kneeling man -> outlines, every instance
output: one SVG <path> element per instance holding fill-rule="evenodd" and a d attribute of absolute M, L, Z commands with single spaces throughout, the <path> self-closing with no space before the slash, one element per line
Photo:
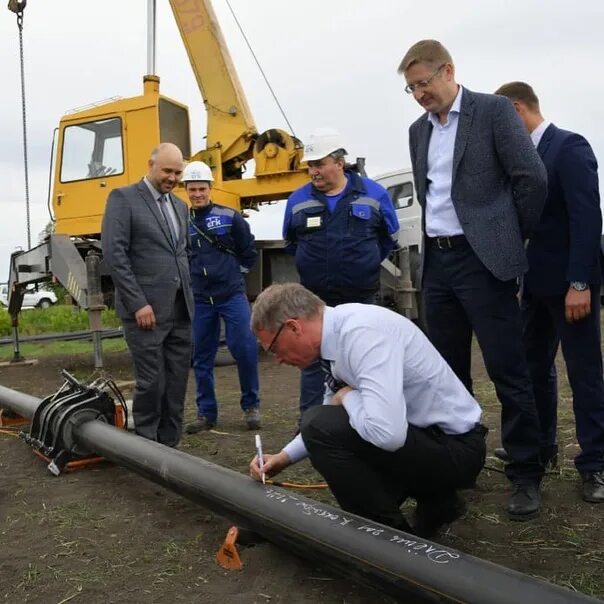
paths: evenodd
<path fill-rule="evenodd" d="M 262 472 L 273 477 L 288 466 L 308 456 L 316 470 L 322 474 L 341 507 L 345 510 L 404 531 L 430 538 L 443 524 L 456 520 L 464 512 L 464 505 L 456 490 L 472 486 L 484 463 L 486 428 L 480 424 L 481 408 L 422 332 L 409 320 L 385 308 L 359 304 L 345 304 L 332 308 L 298 283 L 272 285 L 257 297 L 252 314 L 252 326 L 264 349 L 276 356 L 278 362 L 303 368 L 319 358 L 327 376 L 324 403 L 306 411 L 302 419 L 301 432 L 277 454 L 264 456 L 264 466 L 259 469 L 257 457 L 250 463 L 250 474 L 259 481 Z M 416 519 L 412 529 L 399 507 L 409 496 L 417 501 Z"/>

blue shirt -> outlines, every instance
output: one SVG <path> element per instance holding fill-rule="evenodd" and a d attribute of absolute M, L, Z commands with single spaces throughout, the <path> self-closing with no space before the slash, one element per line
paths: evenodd
<path fill-rule="evenodd" d="M 448 114 L 446 124 L 441 124 L 437 115 L 429 113 L 427 118 L 433 126 L 429 145 L 427 160 L 427 175 L 428 185 L 426 193 L 425 226 L 426 233 L 429 237 L 444 236 L 451 236 L 464 234 L 452 201 L 451 192 L 453 173 L 453 158 L 463 90 L 461 85 L 454 102 Z"/>
<path fill-rule="evenodd" d="M 324 307 L 321 347 L 321 357 L 330 361 L 333 376 L 355 389 L 344 396 L 343 405 L 349 415 L 351 427 L 366 441 L 387 451 L 395 451 L 405 444 L 409 424 L 421 428 L 435 425 L 448 434 L 461 434 L 470 431 L 481 418 L 481 408 L 420 329 L 407 319 L 385 308 L 369 305 L 345 304 L 334 308 Z M 283 449 L 293 463 L 308 455 L 302 438 L 300 434 Z M 323 404 L 331 404 L 332 393 L 327 388 Z"/>
<path fill-rule="evenodd" d="M 346 188 L 340 192 L 334 195 L 325 195 L 328 207 L 329 213 L 333 213 L 337 205 L 338 201 L 344 197 L 346 190 Z"/>

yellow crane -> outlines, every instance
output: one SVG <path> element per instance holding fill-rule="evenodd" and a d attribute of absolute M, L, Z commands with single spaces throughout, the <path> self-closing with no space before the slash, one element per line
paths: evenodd
<path fill-rule="evenodd" d="M 160 94 L 160 79 L 153 73 L 144 76 L 143 95 L 96 105 L 61 117 L 59 126 L 52 203 L 56 223 L 55 232 L 73 236 L 98 237 L 107 196 L 110 190 L 136 181 L 146 173 L 149 150 L 161 142 L 172 142 L 179 146 L 188 160 L 201 159 L 211 166 L 215 180 L 214 193 L 216 201 L 240 209 L 283 198 L 308 180 L 306 172 L 301 166 L 302 142 L 280 128 L 258 132 L 214 12 L 209 0 L 169 0 L 207 112 L 206 149 L 191 153 L 188 107 Z M 255 164 L 254 178 L 242 178 L 246 163 L 252 158 Z"/>
<path fill-rule="evenodd" d="M 212 169 L 214 178 L 213 197 L 215 201 L 239 210 L 286 198 L 291 192 L 308 181 L 307 171 L 302 163 L 303 145 L 294 135 L 277 128 L 258 133 L 210 0 L 168 0 L 189 58 L 207 113 L 206 149 L 191 152 L 189 114 L 187 106 L 161 94 L 159 77 L 155 73 L 155 0 L 148 0 L 149 14 L 148 74 L 143 77 L 143 93 L 139 96 L 94 104 L 63 116 L 59 123 L 51 200 L 55 220 L 54 231 L 41 245 L 26 251 L 13 253 L 10 263 L 8 308 L 13 322 L 15 357 L 18 357 L 18 316 L 26 287 L 52 278 L 61 283 L 79 306 L 89 310 L 91 328 L 97 335 L 101 328 L 100 312 L 103 307 L 103 293 L 113 290 L 109 277 L 100 273 L 100 230 L 107 198 L 110 190 L 136 182 L 146 173 L 150 150 L 161 142 L 172 142 L 181 149 L 186 159 L 205 161 Z M 260 258 L 247 280 L 248 293 L 252 298 L 269 282 L 296 279 L 293 259 L 282 252 L 282 242 L 258 242 Z M 387 261 L 381 282 L 393 293 L 399 307 L 410 308 L 412 303 L 404 301 L 411 292 L 408 258 L 403 271 Z M 9 9 L 22 14 L 26 0 L 12 0 Z M 243 178 L 246 162 L 254 161 L 254 177 Z M 95 356 L 101 363 L 99 335 L 95 342 Z M 354 167 L 363 172 L 363 162 L 359 159 Z"/>
<path fill-rule="evenodd" d="M 270 201 L 283 199 L 309 179 L 301 162 L 304 146 L 292 134 L 276 128 L 261 133 L 257 130 L 216 17 L 209 0 L 168 0 L 189 58 L 207 113 L 206 149 L 191 152 L 189 114 L 187 106 L 161 94 L 159 77 L 155 73 L 155 0 L 148 0 L 149 20 L 148 74 L 143 77 L 143 93 L 139 96 L 94 104 L 63 116 L 58 127 L 51 201 L 55 221 L 54 231 L 45 242 L 29 250 L 14 253 L 10 259 L 8 308 L 13 324 L 15 358 L 19 358 L 18 317 L 26 287 L 52 278 L 62 284 L 79 306 L 89 310 L 91 327 L 96 333 L 101 330 L 100 312 L 103 307 L 103 292 L 113 289 L 109 278 L 101 275 L 99 264 L 101 223 L 109 191 L 138 181 L 146 172 L 150 150 L 163 141 L 179 145 L 186 159 L 201 159 L 211 166 L 215 180 L 213 197 L 218 202 L 239 210 Z M 269 257 L 280 255 L 279 244 L 268 242 L 262 251 L 267 253 L 248 280 L 248 289 L 253 296 L 276 274 L 283 270 L 284 262 L 278 260 L 273 270 Z M 18 14 L 21 27 L 26 1 L 10 0 L 9 9 Z M 243 178 L 246 162 L 254 159 L 255 171 L 253 178 Z M 95 354 L 100 364 L 100 336 L 95 343 Z"/>

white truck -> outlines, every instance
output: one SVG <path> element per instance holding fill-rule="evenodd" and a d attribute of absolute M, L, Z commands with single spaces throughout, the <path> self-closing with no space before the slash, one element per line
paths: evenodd
<path fill-rule="evenodd" d="M 32 308 L 36 307 L 41 308 L 48 308 L 57 302 L 57 298 L 54 292 L 44 289 L 31 286 L 25 289 L 22 308 Z M 4 283 L 0 285 L 0 305 L 7 307 L 8 305 L 8 283 Z"/>
<path fill-rule="evenodd" d="M 381 298 L 383 303 L 411 319 L 423 324 L 423 310 L 418 288 L 417 275 L 421 259 L 422 234 L 421 229 L 422 211 L 417 198 L 411 169 L 404 169 L 383 174 L 375 178 L 389 193 L 395 208 L 400 227 L 398 241 L 400 248 L 392 260 L 386 260 L 382 263 L 381 282 Z"/>

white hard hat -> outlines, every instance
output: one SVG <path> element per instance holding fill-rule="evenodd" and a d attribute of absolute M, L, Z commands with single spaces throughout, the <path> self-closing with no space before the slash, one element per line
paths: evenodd
<path fill-rule="evenodd" d="M 314 161 L 322 159 L 334 152 L 341 149 L 346 153 L 344 146 L 342 137 L 338 131 L 331 129 L 324 128 L 315 130 L 309 137 L 304 147 L 304 152 L 303 161 Z"/>
<path fill-rule="evenodd" d="M 182 182 L 199 181 L 212 182 L 214 179 L 210 167 L 205 163 L 201 161 L 193 161 L 188 164 L 183 171 Z"/>

